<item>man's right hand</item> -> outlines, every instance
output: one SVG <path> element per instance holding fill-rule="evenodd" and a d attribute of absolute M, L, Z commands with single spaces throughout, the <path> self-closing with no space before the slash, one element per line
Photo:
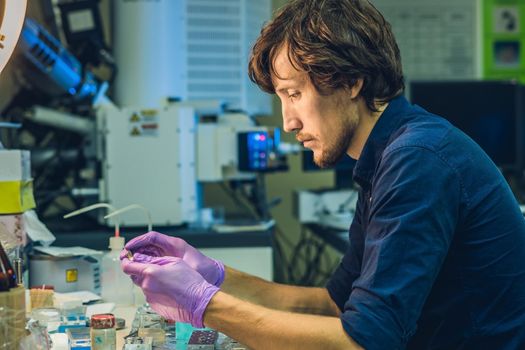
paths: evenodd
<path fill-rule="evenodd" d="M 152 231 L 133 239 L 125 245 L 125 249 L 121 252 L 120 259 L 127 257 L 128 251 L 132 253 L 138 253 L 154 257 L 159 257 L 168 256 L 180 258 L 193 269 L 202 275 L 207 282 L 218 287 L 223 283 L 225 275 L 225 268 L 223 263 L 214 259 L 207 257 L 182 239 L 165 235 L 154 231 Z"/>

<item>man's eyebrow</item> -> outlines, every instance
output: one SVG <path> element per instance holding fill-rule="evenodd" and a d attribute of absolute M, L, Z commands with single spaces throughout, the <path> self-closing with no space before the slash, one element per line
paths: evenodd
<path fill-rule="evenodd" d="M 293 80 L 294 79 L 286 79 L 286 82 L 285 82 L 280 85 L 282 85 L 281 87 L 277 86 L 276 89 L 277 92 L 285 92 L 290 89 L 294 89 L 298 87 L 298 82 Z"/>
<path fill-rule="evenodd" d="M 277 92 L 282 93 L 286 93 L 289 88 L 290 87 L 282 87 L 284 88 L 279 88 L 277 91 Z"/>

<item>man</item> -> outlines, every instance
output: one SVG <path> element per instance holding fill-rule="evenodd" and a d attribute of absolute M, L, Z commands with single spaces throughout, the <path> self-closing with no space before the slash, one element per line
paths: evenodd
<path fill-rule="evenodd" d="M 315 163 L 324 167 L 334 165 L 345 153 L 357 160 L 353 176 L 360 189 L 355 217 L 350 228 L 350 246 L 326 288 L 308 288 L 275 284 L 241 273 L 205 256 L 182 240 L 152 232 L 130 241 L 125 248 L 134 253 L 132 261 L 126 258 L 127 250 L 122 253 L 122 267 L 143 290 L 153 309 L 168 318 L 214 328 L 255 349 L 525 349 L 525 222 L 511 191 L 496 167 L 476 144 L 445 120 L 408 103 L 402 95 L 404 87 L 399 51 L 389 24 L 367 0 L 295 0 L 283 7 L 272 21 L 264 27 L 254 47 L 249 67 L 250 77 L 266 91 L 277 94 L 281 101 L 284 129 L 313 151 Z"/>

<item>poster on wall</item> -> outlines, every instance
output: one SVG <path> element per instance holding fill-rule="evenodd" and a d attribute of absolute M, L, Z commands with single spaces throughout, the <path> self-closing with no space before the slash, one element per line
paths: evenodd
<path fill-rule="evenodd" d="M 518 80 L 525 84 L 525 29 L 523 24 L 525 19 L 525 1 L 519 0 L 485 0 L 483 3 L 483 49 L 484 53 L 483 72 L 483 78 L 490 79 Z"/>

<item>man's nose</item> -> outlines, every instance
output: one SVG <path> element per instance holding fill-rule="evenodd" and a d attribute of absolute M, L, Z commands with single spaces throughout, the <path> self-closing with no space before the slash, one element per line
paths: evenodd
<path fill-rule="evenodd" d="M 291 114 L 283 108 L 282 112 L 283 118 L 283 128 L 285 132 L 290 132 L 299 131 L 302 127 L 302 125 L 298 117 L 293 114 Z"/>

